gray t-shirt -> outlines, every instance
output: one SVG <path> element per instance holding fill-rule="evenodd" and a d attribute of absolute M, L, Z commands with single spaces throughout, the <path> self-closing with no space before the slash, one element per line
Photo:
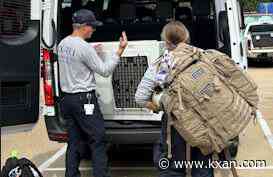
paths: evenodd
<path fill-rule="evenodd" d="M 113 53 L 112 58 L 108 58 L 103 61 L 98 55 L 95 49 L 88 43 L 81 38 L 72 36 L 68 36 L 63 39 L 60 43 L 58 47 L 58 55 L 60 78 L 60 84 L 62 92 L 71 93 L 87 92 L 96 89 L 96 83 L 94 73 L 98 73 L 100 75 L 104 77 L 110 76 L 115 68 L 119 62 L 119 56 L 115 53 Z"/>

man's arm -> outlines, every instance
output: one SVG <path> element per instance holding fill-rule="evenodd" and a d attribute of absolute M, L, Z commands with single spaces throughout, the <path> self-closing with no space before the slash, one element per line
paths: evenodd
<path fill-rule="evenodd" d="M 93 71 L 104 77 L 106 77 L 110 76 L 119 62 L 120 61 L 120 57 L 115 53 L 113 54 L 111 58 L 105 59 L 105 61 L 102 60 L 98 55 L 95 49 L 91 47 L 88 47 L 84 52 L 84 63 Z"/>
<path fill-rule="evenodd" d="M 90 69 L 102 76 L 105 77 L 106 77 L 110 76 L 119 62 L 120 61 L 120 57 L 124 51 L 128 43 L 127 37 L 125 32 L 122 32 L 122 36 L 120 38 L 120 42 L 119 47 L 116 53 L 112 54 L 112 58 L 111 59 L 107 59 L 104 61 L 99 57 L 95 49 L 90 46 L 87 46 L 83 52 L 84 54 L 84 61 Z"/>

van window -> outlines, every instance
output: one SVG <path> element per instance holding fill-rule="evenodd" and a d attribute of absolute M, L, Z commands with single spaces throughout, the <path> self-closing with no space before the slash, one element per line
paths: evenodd
<path fill-rule="evenodd" d="M 61 2 L 59 33 L 59 38 L 60 40 L 72 32 L 72 14 L 76 11 L 83 8 L 91 10 L 95 13 L 96 17 L 104 23 L 104 25 L 98 28 L 90 40 L 91 41 L 101 42 L 108 41 L 115 41 L 119 40 L 120 33 L 125 30 L 130 41 L 131 40 L 161 40 L 160 35 L 163 26 L 171 20 L 174 19 L 178 20 L 184 23 L 189 30 L 191 34 L 192 43 L 198 47 L 209 48 L 216 48 L 216 23 L 214 1 L 212 0 L 188 0 L 182 2 L 165 0 L 84 0 L 66 0 Z"/>
<path fill-rule="evenodd" d="M 24 32 L 28 27 L 30 20 L 30 13 L 31 13 L 30 9 L 31 5 L 30 6 L 31 2 L 30 0 L 23 0 L 25 1 L 19 0 L 1 0 L 0 5 L 0 38 L 3 39 L 8 39 L 12 38 L 13 39 L 24 33 Z"/>

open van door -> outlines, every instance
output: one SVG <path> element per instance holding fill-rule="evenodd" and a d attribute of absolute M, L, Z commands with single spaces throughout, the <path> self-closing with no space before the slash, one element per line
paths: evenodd
<path fill-rule="evenodd" d="M 67 0 L 64 0 L 64 3 L 60 3 L 63 1 L 57 0 L 48 0 L 44 5 L 41 12 L 41 43 L 42 51 L 41 49 L 42 67 L 43 89 L 44 95 L 44 100 L 43 111 L 44 117 L 49 139 L 55 141 L 62 142 L 67 140 L 67 133 L 64 120 L 60 108 L 60 102 L 62 99 L 62 94 L 59 87 L 59 78 L 58 65 L 57 58 L 58 60 L 57 49 L 57 44 L 59 33 L 57 27 L 63 25 L 58 22 L 60 17 L 61 5 L 67 4 Z M 71 20 L 70 16 L 65 18 L 67 18 Z"/>
<path fill-rule="evenodd" d="M 241 35 L 244 27 L 243 13 L 241 8 L 241 4 L 239 0 L 226 0 L 226 5 L 228 18 L 229 26 L 230 40 L 231 56 L 234 61 L 244 69 L 247 69 L 248 65 L 247 60 L 243 55 L 244 51 L 243 52 L 244 45 L 241 39 Z"/>
<path fill-rule="evenodd" d="M 39 113 L 40 70 L 40 0 L 0 0 L 0 52 L 1 56 L 0 63 L 0 103 L 1 131 L 5 133 L 5 130 L 14 130 L 18 131 L 22 130 L 28 130 L 38 121 Z"/>

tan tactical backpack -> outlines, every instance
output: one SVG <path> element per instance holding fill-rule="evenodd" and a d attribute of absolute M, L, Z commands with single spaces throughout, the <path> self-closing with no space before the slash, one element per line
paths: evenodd
<path fill-rule="evenodd" d="M 256 115 L 258 100 L 257 85 L 251 79 L 246 72 L 238 67 L 232 59 L 225 55 L 215 50 L 210 50 L 204 51 L 185 44 L 180 44 L 171 54 L 174 59 L 175 65 L 168 79 L 170 84 L 168 88 L 161 99 L 164 109 L 168 115 L 168 127 L 167 131 L 168 135 L 167 142 L 169 146 L 168 153 L 169 158 L 171 158 L 171 146 L 170 129 L 172 125 L 186 141 L 193 147 L 198 147 L 204 155 L 206 155 L 214 152 L 219 153 L 229 145 L 229 141 L 239 135 L 239 134 Z"/>

